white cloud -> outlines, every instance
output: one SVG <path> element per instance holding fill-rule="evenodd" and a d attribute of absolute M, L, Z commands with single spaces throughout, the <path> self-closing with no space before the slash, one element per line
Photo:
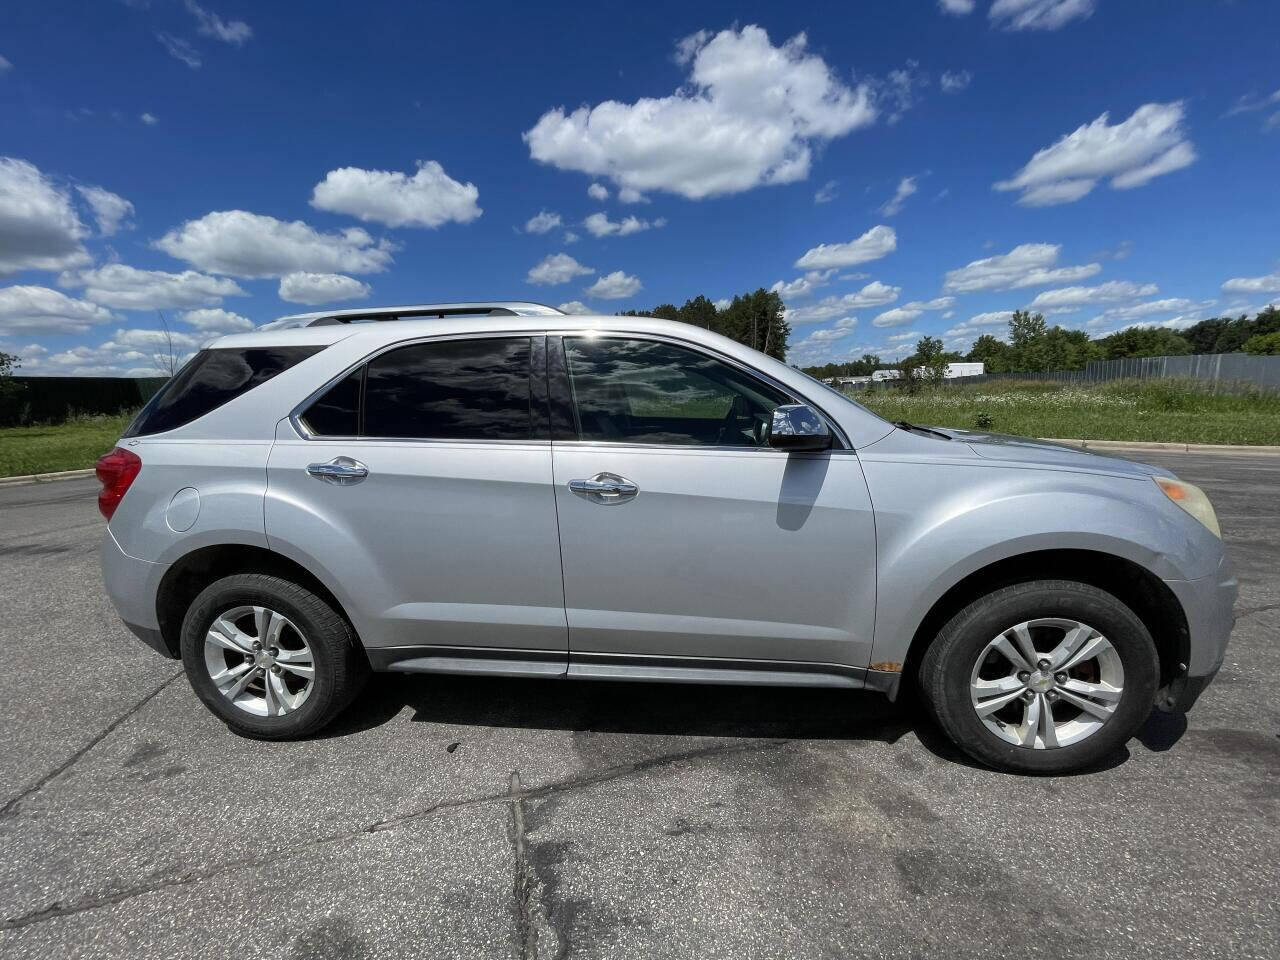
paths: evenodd
<path fill-rule="evenodd" d="M 159 121 L 157 117 L 148 112 L 143 112 L 139 118 L 144 125 L 152 126 L 158 124 Z"/>
<path fill-rule="evenodd" d="M 288 302 L 312 305 L 326 304 L 337 301 L 364 299 L 370 295 L 371 289 L 369 285 L 346 275 L 330 273 L 319 273 L 300 271 L 287 274 L 281 278 L 278 289 L 280 299 Z"/>
<path fill-rule="evenodd" d="M 1096 0 L 994 0 L 988 15 L 992 25 L 1007 30 L 1017 31 L 1024 30 L 1055 30 L 1074 20 L 1088 18 L 1094 11 Z"/>
<path fill-rule="evenodd" d="M 944 71 L 940 78 L 940 87 L 944 93 L 958 93 L 967 89 L 972 80 L 972 74 L 966 70 L 958 71 Z"/>
<path fill-rule="evenodd" d="M 859 309 L 886 305 L 895 301 L 900 293 L 900 288 L 887 285 L 879 281 L 873 281 L 865 286 L 859 291 L 841 296 L 829 296 L 814 304 L 796 308 L 788 308 L 785 312 L 786 319 L 791 325 L 824 322 L 847 315 Z"/>
<path fill-rule="evenodd" d="M 924 335 L 919 331 L 908 331 L 886 337 L 887 342 L 893 344 L 900 344 L 921 338 Z"/>
<path fill-rule="evenodd" d="M 587 191 L 588 196 L 595 201 L 602 202 L 608 200 L 610 193 L 606 186 L 596 182 L 593 182 L 588 186 Z"/>
<path fill-rule="evenodd" d="M 362 228 L 350 228 L 335 232 L 321 232 L 301 221 L 285 221 L 240 210 L 212 212 L 171 230 L 153 244 L 160 250 L 204 270 L 244 277 L 274 277 L 298 271 L 345 273 L 371 273 L 385 271 L 391 263 L 394 246 L 387 240 L 377 242 Z"/>
<path fill-rule="evenodd" d="M 559 304 L 558 309 L 567 314 L 574 315 L 589 315 L 596 312 L 580 301 L 573 300 Z"/>
<path fill-rule="evenodd" d="M 563 235 L 563 242 L 566 244 L 576 243 L 580 239 L 579 235 L 572 231 L 566 231 Z"/>
<path fill-rule="evenodd" d="M 916 177 L 905 177 L 900 180 L 893 196 L 879 208 L 880 213 L 888 218 L 900 212 L 906 199 L 917 192 Z"/>
<path fill-rule="evenodd" d="M 124 264 L 114 263 L 97 268 L 63 273 L 57 282 L 64 287 L 84 287 L 87 299 L 111 308 L 134 310 L 175 308 L 218 305 L 223 297 L 248 295 L 236 282 L 228 278 L 211 276 L 190 270 L 176 273 L 138 269 Z"/>
<path fill-rule="evenodd" d="M 770 288 L 771 292 L 777 293 L 785 299 L 810 295 L 817 289 L 828 285 L 831 277 L 835 274 L 836 270 L 832 268 L 824 271 L 810 271 L 790 282 L 778 281 Z"/>
<path fill-rule="evenodd" d="M 836 180 L 829 180 L 820 188 L 815 193 L 814 198 L 814 202 L 820 204 L 831 202 L 838 196 L 838 188 L 839 182 Z"/>
<path fill-rule="evenodd" d="M 526 279 L 529 284 L 544 285 L 556 285 L 568 282 L 577 276 L 594 273 L 595 269 L 583 265 L 566 253 L 550 254 L 529 270 Z"/>
<path fill-rule="evenodd" d="M 967 15 L 973 12 L 977 0 L 938 0 L 938 6 L 945 13 L 957 15 Z"/>
<path fill-rule="evenodd" d="M 1044 291 L 1035 297 L 1027 309 L 1050 313 L 1061 313 L 1072 312 L 1085 305 L 1122 301 L 1153 295 L 1159 291 L 1156 283 L 1138 284 L 1128 281 L 1110 281 L 1096 286 L 1074 286 Z"/>
<path fill-rule="evenodd" d="M 206 10 L 192 0 L 185 0 L 186 9 L 198 20 L 198 32 L 202 35 L 211 37 L 236 46 L 241 46 L 252 37 L 252 29 L 247 23 L 238 20 L 224 21 L 216 14 Z"/>
<path fill-rule="evenodd" d="M 524 228 L 526 233 L 537 234 L 544 234 L 562 225 L 562 218 L 558 213 L 543 210 L 526 221 Z"/>
<path fill-rule="evenodd" d="M 401 172 L 345 167 L 330 171 L 322 182 L 315 185 L 310 203 L 315 208 L 331 212 L 348 214 L 366 222 L 377 222 L 392 227 L 437 227 L 447 222 L 468 223 L 481 215 L 482 211 L 477 205 L 478 191 L 474 184 L 452 180 L 437 161 L 418 161 L 417 170 L 413 177 Z"/>
<path fill-rule="evenodd" d="M 896 233 L 892 227 L 878 224 L 853 241 L 841 244 L 821 244 L 811 249 L 795 262 L 795 266 L 802 269 L 820 269 L 832 267 L 842 268 L 882 258 L 895 250 L 897 246 Z"/>
<path fill-rule="evenodd" d="M 844 339 L 856 328 L 857 318 L 853 316 L 846 316 L 837 321 L 832 327 L 814 331 L 795 345 L 792 349 L 808 353 L 812 352 L 814 348 Z"/>
<path fill-rule="evenodd" d="M 722 311 L 728 309 L 731 305 L 732 301 L 728 298 L 721 298 L 714 301 L 713 304 L 718 311 Z"/>
<path fill-rule="evenodd" d="M 605 213 L 599 212 L 590 215 L 583 221 L 583 225 L 594 237 L 613 236 L 626 236 L 651 229 L 664 227 L 667 221 L 663 218 L 658 218 L 651 222 L 632 216 L 627 216 L 619 222 L 610 221 Z"/>
<path fill-rule="evenodd" d="M 1062 245 L 1039 243 L 1019 245 L 1007 253 L 973 261 L 964 267 L 948 271 L 945 275 L 943 289 L 949 293 L 967 293 L 985 290 L 1004 290 L 1048 285 L 1054 283 L 1069 283 L 1085 279 L 1101 271 L 1101 264 L 1093 263 L 1076 266 L 1056 267 Z"/>
<path fill-rule="evenodd" d="M 89 206 L 99 227 L 99 233 L 103 236 L 113 236 L 120 228 L 131 229 L 133 224 L 124 222 L 135 213 L 134 205 L 124 198 L 99 186 L 85 186 L 77 185 L 76 189 Z"/>
<path fill-rule="evenodd" d="M 34 165 L 20 159 L 0 157 L 0 276 L 30 269 L 55 271 L 88 263 L 89 257 L 81 242 L 87 232 L 74 209 L 68 192 L 43 175 Z"/>
<path fill-rule="evenodd" d="M 12 69 L 12 63 L 7 58 L 0 54 L 0 76 Z"/>
<path fill-rule="evenodd" d="M 0 331 L 9 333 L 23 331 L 51 334 L 82 333 L 94 325 L 117 319 L 111 312 L 96 304 L 69 297 L 59 291 L 39 286 L 11 286 L 0 290 Z"/>
<path fill-rule="evenodd" d="M 202 59 L 198 51 L 188 41 L 165 32 L 158 32 L 154 35 L 170 55 L 182 62 L 192 69 L 199 69 L 202 64 Z"/>
<path fill-rule="evenodd" d="M 1280 268 L 1268 275 L 1253 277 L 1232 278 L 1222 284 L 1222 289 L 1226 292 L 1252 294 L 1259 294 L 1280 293 Z"/>
<path fill-rule="evenodd" d="M 914 301 L 883 312 L 874 318 L 873 325 L 880 328 L 900 326 L 911 323 L 927 311 L 946 310 L 952 307 L 955 302 L 954 297 L 941 297 L 928 301 Z"/>
<path fill-rule="evenodd" d="M 1183 128 L 1184 106 L 1180 100 L 1165 104 L 1151 103 L 1141 106 L 1127 119 L 1115 125 L 1109 124 L 1109 113 L 1104 113 L 1092 122 L 1081 126 L 1052 145 L 1037 152 L 1025 166 L 1009 180 L 997 182 L 994 186 L 999 191 L 1021 191 L 1018 203 L 1027 206 L 1047 206 L 1075 201 L 1092 191 L 1100 179 L 1109 178 L 1114 189 L 1127 189 L 1143 186 L 1156 177 L 1184 168 L 1195 161 L 1196 153 Z"/>
<path fill-rule="evenodd" d="M 1259 96 L 1253 93 L 1242 95 L 1225 115 L 1228 117 L 1243 113 L 1261 111 L 1280 104 L 1280 88 L 1269 95 Z"/>
<path fill-rule="evenodd" d="M 987 331 L 982 328 L 997 327 L 995 326 L 1006 327 L 1011 318 L 1013 311 L 992 311 L 978 314 L 971 317 L 967 320 L 947 330 L 944 335 L 948 337 L 959 337 L 970 336 Z"/>
<path fill-rule="evenodd" d="M 688 82 L 666 98 L 643 98 L 632 104 L 609 101 L 567 113 L 561 106 L 547 112 L 523 135 L 533 160 L 610 179 L 620 187 L 636 193 L 661 189 L 692 199 L 739 192 L 763 185 L 794 182 L 808 177 L 813 147 L 874 123 L 877 113 L 870 84 L 848 87 L 818 55 L 808 54 L 805 34 L 799 34 L 776 48 L 760 26 L 687 37 L 677 51 L 691 65 Z"/>
<path fill-rule="evenodd" d="M 891 71 L 884 80 L 873 84 L 876 99 L 886 113 L 886 122 L 890 125 L 896 124 L 905 112 L 915 105 L 917 90 L 928 86 L 929 81 L 927 76 L 918 71 L 918 61 L 908 60 L 904 68 Z"/>
<path fill-rule="evenodd" d="M 1086 326 L 1095 327 L 1120 321 L 1131 320 L 1163 313 L 1185 312 L 1197 306 L 1196 302 L 1183 298 L 1167 298 L 1159 300 L 1143 302 L 1124 307 L 1113 308 L 1105 311 L 1090 321 Z"/>
<path fill-rule="evenodd" d="M 619 202 L 626 204 L 646 204 L 650 202 L 641 192 L 631 187 L 626 186 L 619 188 L 617 196 Z"/>
<path fill-rule="evenodd" d="M 197 348 L 211 338 L 206 334 L 190 334 L 172 330 L 167 331 L 158 327 L 149 328 L 117 329 L 110 340 L 101 345 L 107 350 L 125 348 L 144 350 L 167 351 L 170 345 L 176 350 L 191 350 Z"/>
<path fill-rule="evenodd" d="M 203 332 L 222 334 L 248 331 L 254 329 L 254 323 L 246 317 L 220 308 L 202 308 L 184 312 L 178 316 L 179 320 Z"/>
<path fill-rule="evenodd" d="M 598 280 L 583 291 L 587 296 L 600 299 L 620 299 L 632 296 L 642 289 L 642 284 L 638 278 L 619 270 L 608 274 L 600 276 Z"/>

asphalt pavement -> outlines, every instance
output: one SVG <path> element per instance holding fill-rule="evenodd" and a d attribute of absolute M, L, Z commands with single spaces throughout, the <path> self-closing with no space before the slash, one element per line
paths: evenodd
<path fill-rule="evenodd" d="M 963 761 L 912 708 L 850 692 L 463 678 L 378 676 L 337 726 L 304 743 L 262 743 L 235 737 L 196 701 L 176 663 L 157 656 L 125 631 L 103 594 L 96 552 L 103 527 L 88 479 L 0 489 L 0 957 L 568 958 L 919 957 L 1280 957 L 1280 515 L 1280 457 L 1145 455 L 1205 488 L 1215 503 L 1242 582 L 1237 625 L 1221 674 L 1187 718 L 1157 715 L 1106 769 L 1073 777 L 1030 778 L 994 772 Z"/>

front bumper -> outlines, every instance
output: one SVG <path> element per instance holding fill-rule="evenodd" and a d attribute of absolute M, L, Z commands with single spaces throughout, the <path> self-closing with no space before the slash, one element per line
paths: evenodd
<path fill-rule="evenodd" d="M 158 621 L 156 605 L 160 582 L 169 565 L 141 560 L 125 554 L 108 527 L 101 544 L 101 564 L 104 582 L 108 596 L 125 625 L 133 634 L 166 657 L 174 658 L 178 655 L 165 642 Z"/>
<path fill-rule="evenodd" d="M 1224 555 L 1215 574 L 1191 581 L 1165 580 L 1165 584 L 1174 594 L 1183 608 L 1189 631 L 1189 655 L 1185 671 L 1163 691 L 1157 706 L 1167 712 L 1184 712 L 1190 709 L 1221 667 L 1229 638 L 1235 623 L 1234 606 L 1238 591 L 1238 581 L 1229 560 Z"/>

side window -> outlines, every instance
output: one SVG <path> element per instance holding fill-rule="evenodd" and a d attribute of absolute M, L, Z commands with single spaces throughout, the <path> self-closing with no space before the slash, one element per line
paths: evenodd
<path fill-rule="evenodd" d="M 682 444 L 720 446 L 764 446 L 768 440 L 766 428 L 774 408 L 793 401 L 791 397 L 727 363 L 689 349 L 662 342 L 613 338 L 565 337 L 564 342 L 568 375 L 575 409 L 578 438 L 583 440 L 659 444 Z"/>
<path fill-rule="evenodd" d="M 386 352 L 335 385 L 302 415 L 307 426 L 318 435 L 426 439 L 529 439 L 533 436 L 530 385 L 531 339 L 523 338 L 472 339 L 414 344 Z"/>

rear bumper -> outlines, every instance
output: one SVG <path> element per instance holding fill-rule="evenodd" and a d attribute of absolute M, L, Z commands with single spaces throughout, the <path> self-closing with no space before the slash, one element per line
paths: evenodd
<path fill-rule="evenodd" d="M 158 621 L 156 603 L 160 582 L 169 565 L 136 559 L 125 554 L 108 528 L 101 544 L 101 565 L 107 595 L 127 628 L 142 641 L 167 657 L 176 658 L 177 653 L 169 648 L 163 638 Z"/>
<path fill-rule="evenodd" d="M 1216 572 L 1212 576 L 1190 581 L 1166 580 L 1165 584 L 1175 594 L 1183 609 L 1189 629 L 1189 657 L 1184 674 L 1170 685 L 1157 705 L 1160 709 L 1170 712 L 1184 712 L 1190 709 L 1221 667 L 1230 635 L 1235 623 L 1234 606 L 1238 591 L 1238 581 L 1229 560 L 1224 555 Z"/>

